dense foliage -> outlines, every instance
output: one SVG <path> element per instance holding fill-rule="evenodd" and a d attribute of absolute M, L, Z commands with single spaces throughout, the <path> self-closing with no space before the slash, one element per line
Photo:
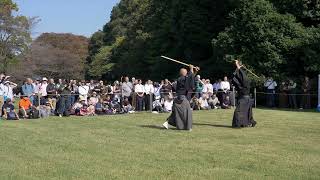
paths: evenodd
<path fill-rule="evenodd" d="M 86 37 L 69 34 L 44 33 L 32 42 L 29 52 L 26 55 L 15 67 L 16 68 L 10 72 L 14 73 L 14 77 L 18 80 L 22 80 L 26 77 L 31 77 L 35 78 L 40 77 L 60 78 L 75 79 L 80 79 L 84 78 L 85 70 L 85 61 L 88 54 L 88 40 Z"/>
<path fill-rule="evenodd" d="M 119 4 L 113 9 L 110 22 L 105 25 L 102 31 L 96 32 L 91 38 L 89 48 L 89 56 L 87 60 L 87 75 L 93 77 L 116 78 L 122 75 L 128 75 L 158 79 L 166 77 L 175 78 L 178 65 L 168 62 L 160 58 L 160 55 L 165 55 L 198 65 L 202 67 L 201 74 L 215 78 L 221 78 L 226 72 L 231 74 L 233 66 L 226 61 L 225 55 L 229 54 L 241 58 L 245 64 L 259 74 L 287 77 L 309 75 L 314 76 L 320 71 L 319 57 L 320 53 L 320 2 L 316 0 L 296 0 L 292 1 L 282 0 L 179 0 L 172 1 L 162 0 L 121 0 Z"/>

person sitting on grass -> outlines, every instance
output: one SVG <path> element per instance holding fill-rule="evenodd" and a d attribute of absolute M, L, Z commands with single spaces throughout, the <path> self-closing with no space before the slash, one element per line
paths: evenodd
<path fill-rule="evenodd" d="M 211 108 L 208 103 L 208 98 L 207 97 L 208 95 L 207 94 L 203 94 L 202 97 L 199 98 L 199 101 L 201 110 L 210 110 Z"/>
<path fill-rule="evenodd" d="M 75 102 L 71 110 L 71 114 L 74 115 L 80 116 L 80 111 L 83 106 L 84 103 L 85 105 L 85 101 L 84 97 L 80 96 L 79 100 Z"/>
<path fill-rule="evenodd" d="M 25 118 L 29 118 L 29 116 L 32 110 L 33 105 L 32 104 L 29 98 L 27 97 L 21 96 L 19 103 L 19 114 L 22 118 L 27 119 Z"/>
<path fill-rule="evenodd" d="M 46 105 L 40 105 L 39 110 L 39 114 L 40 118 L 48 118 L 52 113 L 52 103 L 51 105 L 50 101 L 46 101 L 45 104 Z"/>
<path fill-rule="evenodd" d="M 94 106 L 90 105 L 89 107 L 87 104 L 83 104 L 82 108 L 80 110 L 80 116 L 93 116 L 95 115 L 95 111 Z"/>
<path fill-rule="evenodd" d="M 2 108 L 3 114 L 3 118 L 7 120 L 19 120 L 19 117 L 15 110 L 15 108 L 10 98 L 7 98 L 5 103 L 4 104 Z"/>
<path fill-rule="evenodd" d="M 103 100 L 101 97 L 99 100 L 95 105 L 95 113 L 98 115 L 102 115 L 106 113 L 106 108 L 104 107 Z"/>
<path fill-rule="evenodd" d="M 201 109 L 200 106 L 201 108 L 199 101 L 199 100 L 195 95 L 191 100 L 191 104 L 190 102 L 191 107 L 193 110 L 197 110 L 197 111 Z"/>
<path fill-rule="evenodd" d="M 227 95 L 223 101 L 222 105 L 221 106 L 222 109 L 231 109 L 231 103 L 229 95 L 228 97 Z"/>
<path fill-rule="evenodd" d="M 220 103 L 216 94 L 215 92 L 209 99 L 208 102 L 211 107 L 211 109 L 218 109 L 218 106 Z"/>
<path fill-rule="evenodd" d="M 123 101 L 123 109 L 124 113 L 133 113 L 134 112 L 133 109 L 132 105 L 131 105 L 129 100 L 126 96 Z"/>
<path fill-rule="evenodd" d="M 164 98 L 166 99 L 164 102 L 164 112 L 168 113 L 172 112 L 173 102 L 173 96 L 171 92 L 168 97 Z"/>

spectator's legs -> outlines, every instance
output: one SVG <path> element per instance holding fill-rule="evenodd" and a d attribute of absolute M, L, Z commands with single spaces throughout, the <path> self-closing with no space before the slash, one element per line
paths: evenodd
<path fill-rule="evenodd" d="M 148 111 L 150 110 L 150 102 L 151 104 L 150 99 L 150 94 L 144 96 L 145 102 L 144 100 L 145 104 L 145 110 Z"/>
<path fill-rule="evenodd" d="M 60 95 L 58 102 L 57 114 L 62 116 L 65 110 L 65 97 L 61 96 Z"/>
<path fill-rule="evenodd" d="M 143 110 L 144 98 L 145 97 L 141 97 L 137 95 L 136 98 L 137 104 L 136 102 L 137 106 L 136 104 L 136 110 L 138 111 L 142 111 Z"/>

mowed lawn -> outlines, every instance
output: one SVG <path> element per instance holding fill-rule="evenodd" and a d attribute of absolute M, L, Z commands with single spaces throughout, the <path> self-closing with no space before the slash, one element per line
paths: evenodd
<path fill-rule="evenodd" d="M 192 133 L 173 130 L 164 130 L 159 128 L 169 114 L 155 114 L 145 113 L 128 115 L 89 117 L 85 118 L 79 117 L 62 118 L 54 117 L 45 120 L 1 121 L 0 126 L 0 179 L 91 179 L 246 179 L 320 179 L 320 113 L 312 112 L 295 112 L 255 109 L 254 114 L 258 124 L 257 128 L 237 129 L 230 128 L 231 120 L 233 112 L 222 110 L 194 112 L 194 125 Z"/>

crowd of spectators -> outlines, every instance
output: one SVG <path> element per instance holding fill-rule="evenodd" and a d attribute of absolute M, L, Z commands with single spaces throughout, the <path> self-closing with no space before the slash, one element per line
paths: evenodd
<path fill-rule="evenodd" d="M 154 113 L 171 112 L 175 95 L 176 81 L 171 82 L 167 79 L 160 82 L 152 82 L 150 79 L 144 82 L 140 79 L 125 77 L 118 81 L 116 81 L 111 84 L 107 84 L 103 81 L 67 80 L 61 79 L 55 80 L 44 77 L 40 79 L 35 79 L 27 78 L 24 83 L 20 86 L 9 81 L 10 77 L 0 74 L 0 100 L 1 116 L 6 119 L 13 120 L 31 118 L 44 118 L 50 116 L 68 116 L 72 115 L 81 116 L 109 115 L 129 113 L 133 113 L 139 111 L 153 111 Z M 227 77 L 212 84 L 209 79 L 201 79 L 198 74 L 195 81 L 195 88 L 188 96 L 193 110 L 205 110 L 221 108 L 226 109 L 231 108 L 230 91 L 230 84 Z"/>
<path fill-rule="evenodd" d="M 67 80 L 61 79 L 55 80 L 44 77 L 40 79 L 35 79 L 27 78 L 24 83 L 20 86 L 10 81 L 10 77 L 0 74 L 0 116 L 6 119 L 35 118 L 43 118 L 51 116 L 68 116 L 72 115 L 81 116 L 109 115 L 129 113 L 133 113 L 139 111 L 151 111 L 155 113 L 171 112 L 175 95 L 176 81 L 171 82 L 167 79 L 160 82 L 155 82 L 148 80 L 144 82 L 140 79 L 124 77 L 119 81 L 116 81 L 111 84 L 107 84 L 103 81 Z M 191 107 L 194 110 L 228 109 L 235 105 L 235 96 L 230 83 L 227 77 L 213 82 L 208 79 L 201 79 L 200 75 L 196 75 L 194 89 L 190 91 L 187 97 L 190 101 Z M 287 82 L 282 82 L 279 87 L 276 81 L 269 77 L 264 84 L 266 97 L 266 105 L 270 107 L 275 107 L 277 103 L 281 108 L 302 108 L 307 109 L 311 108 L 310 99 L 310 91 L 311 87 L 308 76 L 304 80 L 301 86 L 302 95 L 298 102 L 296 94 L 298 90 L 297 84 L 292 79 Z M 280 99 L 278 104 L 276 98 Z"/>

